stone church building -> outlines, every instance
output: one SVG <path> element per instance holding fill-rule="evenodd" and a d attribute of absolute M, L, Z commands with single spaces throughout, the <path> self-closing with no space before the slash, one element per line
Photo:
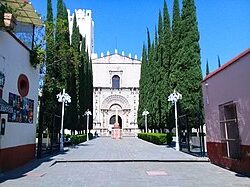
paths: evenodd
<path fill-rule="evenodd" d="M 74 15 L 76 15 L 77 26 L 79 27 L 79 31 L 82 36 L 86 38 L 86 47 L 92 60 L 93 70 L 93 129 L 90 131 L 94 134 L 96 131 L 101 136 L 106 136 L 110 135 L 114 123 L 118 120 L 123 135 L 134 135 L 138 132 L 137 113 L 139 102 L 139 85 L 141 61 L 137 60 L 137 55 L 133 59 L 130 54 L 126 57 L 123 51 L 120 55 L 116 49 L 114 55 L 107 52 L 106 57 L 102 52 L 101 57 L 98 58 L 96 53 L 94 53 L 94 22 L 92 18 L 92 11 L 90 10 L 79 9 L 74 11 L 72 15 L 70 14 L 70 10 L 68 10 L 69 31 L 71 36 L 72 32 Z"/>
<path fill-rule="evenodd" d="M 131 55 L 129 53 L 129 57 L 125 56 L 123 51 L 122 55 L 118 54 L 116 49 L 114 54 L 109 54 L 109 51 L 105 57 L 102 53 L 100 58 L 92 59 L 93 69 L 93 88 L 94 86 L 93 95 L 93 126 L 92 133 L 97 132 L 101 136 L 105 136 L 110 135 L 112 127 L 116 121 L 116 116 L 118 116 L 118 121 L 123 135 L 135 135 L 138 131 L 137 117 L 137 113 L 139 102 L 139 83 L 140 75 L 141 61 L 137 60 L 137 57 L 131 59 Z"/>

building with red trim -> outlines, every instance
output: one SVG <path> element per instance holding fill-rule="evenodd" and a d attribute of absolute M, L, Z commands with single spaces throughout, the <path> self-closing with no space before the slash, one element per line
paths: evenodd
<path fill-rule="evenodd" d="M 8 18 L 4 13 L 4 23 L 0 27 L 0 107 L 0 125 L 1 129 L 0 134 L 0 172 L 16 168 L 34 159 L 36 154 L 36 117 L 38 101 L 39 73 L 39 67 L 32 66 L 30 55 L 33 47 L 34 37 L 32 37 L 32 32 L 34 36 L 34 29 L 36 25 L 41 25 L 41 21 L 31 4 L 21 0 L 6 0 L 7 5 L 11 7 L 20 7 L 16 10 L 23 16 L 14 18 L 12 17 L 11 13 L 8 13 Z M 27 44 L 18 37 L 18 33 L 23 33 L 31 33 L 30 41 Z M 4 6 L 3 5 L 0 1 L 0 6 Z"/>
<path fill-rule="evenodd" d="M 249 48 L 222 66 L 218 69 L 206 76 L 202 83 L 205 113 L 205 119 L 207 130 L 207 146 L 208 156 L 211 162 L 215 164 L 234 171 L 242 173 L 250 174 L 250 83 L 249 85 L 250 77 L 250 48 Z"/>

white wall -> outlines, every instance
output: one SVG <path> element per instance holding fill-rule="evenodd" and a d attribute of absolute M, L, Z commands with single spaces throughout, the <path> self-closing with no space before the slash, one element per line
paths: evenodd
<path fill-rule="evenodd" d="M 110 118 L 117 112 L 111 107 L 114 105 L 120 105 L 122 109 L 119 109 L 118 114 L 122 119 L 122 129 L 133 129 L 132 132 L 137 132 L 138 128 L 137 121 L 137 113 L 139 102 L 139 85 L 140 73 L 141 61 L 127 57 L 117 54 L 107 56 L 92 60 L 93 66 L 93 85 L 94 89 L 93 98 L 93 120 L 94 124 L 93 128 L 100 129 L 107 129 L 108 127 Z M 120 77 L 120 89 L 112 89 L 112 76 L 117 75 Z"/>
<path fill-rule="evenodd" d="M 96 87 L 112 87 L 112 76 L 116 74 L 121 77 L 120 78 L 121 80 L 120 87 L 124 88 L 129 87 L 138 87 L 139 89 L 140 70 L 141 66 L 141 62 L 138 60 L 119 55 L 120 54 L 113 54 L 115 55 L 111 55 L 96 59 L 92 59 L 93 73 L 93 86 Z"/>
<path fill-rule="evenodd" d="M 1 117 L 6 119 L 6 124 L 5 135 L 1 137 L 0 143 L 0 148 L 14 147 L 15 146 L 30 144 L 35 144 L 36 123 L 36 118 L 38 99 L 38 88 L 39 68 L 35 69 L 30 65 L 29 56 L 29 51 L 25 48 L 19 43 L 10 35 L 6 32 L 0 31 L 0 71 L 3 71 L 5 75 L 5 84 L 3 90 L 3 99 L 8 102 L 9 98 L 9 92 L 19 95 L 17 84 L 18 78 L 20 74 L 24 74 L 28 77 L 29 81 L 29 92 L 26 98 L 34 100 L 33 124 L 8 122 L 8 115 L 3 113 Z M 4 61 L 3 56 L 5 59 Z"/>

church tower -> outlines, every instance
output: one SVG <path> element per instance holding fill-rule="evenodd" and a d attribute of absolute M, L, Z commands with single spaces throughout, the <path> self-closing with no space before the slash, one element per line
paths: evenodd
<path fill-rule="evenodd" d="M 82 36 L 86 38 L 86 51 L 88 48 L 89 56 L 91 56 L 94 52 L 94 22 L 92 18 L 92 12 L 91 10 L 80 9 L 76 10 L 75 11 L 71 16 L 70 11 L 71 10 L 67 10 L 68 12 L 69 31 L 70 35 L 70 42 L 73 28 L 73 20 L 75 14 L 76 16 L 77 26 L 79 27 L 79 31 Z"/>

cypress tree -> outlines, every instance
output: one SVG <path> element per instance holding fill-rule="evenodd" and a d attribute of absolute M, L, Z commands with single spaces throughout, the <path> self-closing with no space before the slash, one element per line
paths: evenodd
<path fill-rule="evenodd" d="M 167 5 L 166 1 L 164 1 L 163 12 L 163 27 L 162 48 L 163 52 L 162 57 L 162 71 L 161 69 L 162 81 L 160 91 L 161 92 L 160 96 L 161 106 L 161 112 L 162 116 L 161 119 L 161 128 L 164 129 L 168 118 L 169 104 L 166 98 L 170 93 L 171 92 L 169 78 L 170 74 L 171 58 L 171 35 L 170 20 Z"/>
<path fill-rule="evenodd" d="M 77 102 L 77 92 L 76 77 L 76 73 L 75 60 L 77 60 L 74 55 L 75 55 L 75 52 L 73 48 L 71 48 L 68 50 L 68 54 L 71 54 L 71 59 L 67 61 L 68 63 L 68 70 L 69 72 L 67 76 L 66 84 L 66 88 L 67 92 L 71 97 L 71 103 L 66 107 L 65 118 L 65 128 L 69 129 L 70 130 L 77 130 L 78 119 Z"/>
<path fill-rule="evenodd" d="M 210 72 L 209 71 L 209 66 L 208 61 L 207 59 L 206 66 L 206 74 L 207 76 Z"/>
<path fill-rule="evenodd" d="M 146 82 L 145 81 L 146 77 L 146 73 L 147 59 L 147 54 L 145 44 L 143 44 L 142 55 L 141 72 L 141 74 L 139 82 L 139 89 L 140 87 L 139 94 L 139 104 L 137 116 L 137 122 L 140 129 L 145 129 L 143 116 L 142 115 L 143 111 L 146 109 L 145 106 L 146 101 L 145 98 L 145 86 Z"/>
<path fill-rule="evenodd" d="M 57 10 L 56 23 L 56 27 L 55 29 L 56 33 L 55 38 L 55 42 L 58 48 L 60 46 L 62 42 L 64 37 L 63 34 L 63 29 L 62 31 L 64 23 L 63 24 L 64 12 L 63 0 L 57 0 Z"/>
<path fill-rule="evenodd" d="M 46 45 L 46 71 L 44 83 L 42 90 L 42 95 L 43 96 L 39 97 L 40 102 L 39 107 L 39 115 L 38 136 L 38 142 L 37 157 L 41 159 L 42 149 L 42 137 L 43 131 L 45 128 L 45 124 L 49 131 L 49 135 L 52 131 L 53 116 L 48 114 L 53 114 L 53 109 L 55 105 L 53 104 L 55 100 L 52 96 L 53 92 L 51 92 L 52 88 L 51 85 L 53 59 L 53 44 L 54 46 L 53 37 L 53 16 L 52 5 L 51 0 L 47 0 L 47 13 L 45 33 Z M 52 141 L 51 142 L 51 146 L 53 140 L 51 134 L 50 137 Z"/>
<path fill-rule="evenodd" d="M 85 129 L 86 131 L 86 116 L 83 116 L 85 112 L 87 109 L 92 110 L 92 109 L 89 103 L 91 98 L 89 98 L 90 86 L 89 82 L 90 80 L 88 76 L 89 66 L 89 59 L 88 52 L 86 52 L 86 47 L 85 38 L 83 38 L 81 52 L 81 58 L 79 68 L 79 101 L 80 119 L 81 128 L 82 130 Z M 90 93 L 93 94 L 93 92 Z"/>
<path fill-rule="evenodd" d="M 179 78 L 181 73 L 180 68 L 180 58 L 181 58 L 180 54 L 181 44 L 180 45 L 181 37 L 181 27 L 180 29 L 181 24 L 180 11 L 179 4 L 179 0 L 174 0 L 173 11 L 172 28 L 171 47 L 171 63 L 169 68 L 170 70 L 169 80 L 170 86 L 170 92 L 173 92 L 177 85 L 178 79 Z"/>
<path fill-rule="evenodd" d="M 70 50 L 68 50 L 68 54 L 72 53 L 71 54 L 71 59 L 67 62 L 69 62 L 67 70 L 68 70 L 67 75 L 68 73 L 67 84 L 67 89 L 68 93 L 71 97 L 71 102 L 67 108 L 65 127 L 66 127 L 74 132 L 74 130 L 78 130 L 79 129 L 78 124 L 78 105 L 77 103 L 78 99 L 77 94 L 77 70 L 79 62 L 79 47 L 80 41 L 79 30 L 77 26 L 76 25 L 76 20 L 74 15 L 73 27 L 72 38 L 72 42 Z"/>
<path fill-rule="evenodd" d="M 76 15 L 74 13 L 73 22 L 73 26 L 71 40 L 71 45 L 78 53 L 80 50 L 80 40 L 79 27 L 77 27 Z"/>
<path fill-rule="evenodd" d="M 219 55 L 217 56 L 218 60 L 218 67 L 221 67 L 221 64 Z"/>
<path fill-rule="evenodd" d="M 51 0 L 47 0 L 47 15 L 45 32 L 46 44 L 46 71 L 44 84 L 43 91 L 43 96 L 44 106 L 42 110 L 44 110 L 43 114 L 44 116 L 46 126 L 48 127 L 50 132 L 52 131 L 53 120 L 55 111 L 57 105 L 56 94 L 56 90 L 55 79 L 56 75 L 55 75 L 54 54 L 54 31 L 53 16 L 52 5 Z"/>
<path fill-rule="evenodd" d="M 151 45 L 150 33 L 147 27 L 147 47 L 148 45 L 147 49 L 148 49 L 147 53 L 148 55 L 151 47 Z"/>
<path fill-rule="evenodd" d="M 165 72 L 164 73 L 163 66 L 163 58 L 164 44 L 163 37 L 164 39 L 163 26 L 163 21 L 161 13 L 161 11 L 159 11 L 158 24 L 158 39 L 156 34 L 155 41 L 155 57 L 156 55 L 155 62 L 155 76 L 156 80 L 155 87 L 155 91 L 156 91 L 154 95 L 155 97 L 155 105 L 154 112 L 156 117 L 155 119 L 156 123 L 156 127 L 158 130 L 159 131 L 163 123 L 162 118 L 162 112 L 163 114 L 162 107 L 162 93 L 165 86 L 164 83 L 163 77 Z"/>
<path fill-rule="evenodd" d="M 145 105 L 145 110 L 146 108 L 149 112 L 150 113 L 148 117 L 149 121 L 148 129 L 154 129 L 155 121 L 154 103 L 155 95 L 154 97 L 155 89 L 155 73 L 154 75 L 155 69 L 155 65 L 154 61 L 155 57 L 154 55 L 155 51 L 154 43 L 150 44 L 148 43 L 148 54 L 146 70 L 146 80 L 147 84 L 145 86 L 145 101 L 147 102 Z M 148 31 L 147 30 L 148 38 L 148 42 L 151 42 L 150 41 L 150 35 Z"/>
<path fill-rule="evenodd" d="M 183 0 L 183 6 L 181 18 L 181 46 L 180 57 L 181 55 L 180 62 L 180 78 L 177 83 L 177 90 L 182 94 L 182 98 L 181 103 L 182 112 L 190 116 L 191 124 L 195 126 L 201 121 L 197 117 L 197 113 L 203 111 L 202 106 L 202 97 L 201 86 L 202 76 L 200 64 L 200 58 L 199 35 L 198 26 L 196 15 L 196 9 L 195 5 L 194 0 Z"/>
<path fill-rule="evenodd" d="M 169 81 L 168 79 L 169 87 L 169 92 L 167 96 L 169 96 L 176 88 L 178 91 L 177 84 L 177 83 L 181 81 L 182 74 L 181 67 L 181 61 L 180 63 L 181 55 L 180 56 L 181 48 L 181 21 L 179 4 L 179 0 L 174 0 L 173 9 L 172 29 L 171 36 L 171 54 L 169 70 Z M 167 127 L 171 132 L 175 125 L 174 112 L 174 108 L 172 104 L 168 102 L 169 110 L 167 117 L 168 115 L 168 123 Z"/>

